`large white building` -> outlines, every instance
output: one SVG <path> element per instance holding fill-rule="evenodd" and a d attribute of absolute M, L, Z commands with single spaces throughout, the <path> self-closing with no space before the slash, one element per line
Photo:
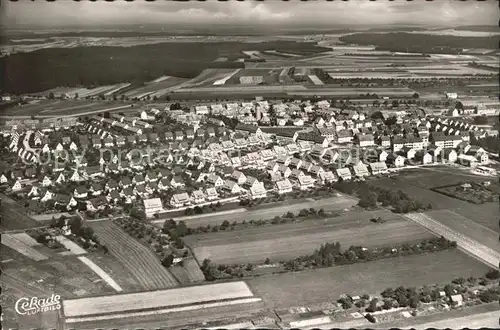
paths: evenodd
<path fill-rule="evenodd" d="M 163 208 L 162 203 L 160 198 L 153 198 L 151 199 L 145 199 L 144 202 L 145 213 L 147 217 L 152 217 L 153 215 L 163 211 Z"/>

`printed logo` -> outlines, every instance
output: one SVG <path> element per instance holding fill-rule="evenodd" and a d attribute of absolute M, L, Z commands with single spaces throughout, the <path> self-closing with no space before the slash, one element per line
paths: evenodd
<path fill-rule="evenodd" d="M 16 302 L 15 307 L 16 312 L 21 315 L 33 315 L 38 313 L 50 311 L 57 310 L 61 308 L 61 296 L 53 293 L 51 297 L 45 298 L 32 297 L 31 299 L 25 297 L 21 298 Z"/>

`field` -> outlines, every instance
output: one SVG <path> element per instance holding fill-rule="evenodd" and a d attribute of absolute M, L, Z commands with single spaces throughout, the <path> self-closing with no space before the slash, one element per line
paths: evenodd
<path fill-rule="evenodd" d="M 50 251 L 47 247 L 46 255 L 51 255 L 49 259 L 36 262 L 26 257 L 7 247 L 2 247 L 2 258 L 9 258 L 13 260 L 2 263 L 2 282 L 7 275 L 13 281 L 19 285 L 36 290 L 47 292 L 50 294 L 54 292 L 58 294 L 63 298 L 69 298 L 83 296 L 105 294 L 112 294 L 116 292 L 108 285 L 91 269 L 74 256 L 62 256 Z M 129 276 L 129 274 L 122 274 L 122 276 Z"/>
<path fill-rule="evenodd" d="M 442 224 L 457 232 L 466 233 L 468 237 L 500 253 L 500 245 L 498 239 L 498 231 L 485 227 L 470 219 L 462 216 L 450 210 L 439 210 L 435 211 L 426 212 L 427 215 L 438 221 Z"/>
<path fill-rule="evenodd" d="M 27 257 L 36 261 L 47 260 L 48 258 L 47 256 L 41 253 L 29 245 L 28 245 L 12 236 L 8 234 L 2 234 L 2 244 L 11 248 L 22 254 Z"/>
<path fill-rule="evenodd" d="M 81 256 L 77 258 L 79 260 L 90 268 L 110 286 L 116 291 L 118 292 L 122 292 L 123 290 L 105 271 L 94 263 L 89 259 L 87 257 Z"/>
<path fill-rule="evenodd" d="M 144 97 L 148 96 L 152 97 L 157 96 L 157 97 L 165 94 L 172 88 L 186 81 L 186 78 L 169 77 L 163 77 L 163 79 L 157 82 L 154 81 L 147 83 L 140 87 L 132 89 L 122 94 L 132 99 L 136 98 L 140 99 Z"/>
<path fill-rule="evenodd" d="M 496 328 L 499 326 L 494 326 L 492 317 L 496 314 L 495 322 L 498 322 L 498 313 L 500 312 L 498 303 L 494 302 L 495 303 L 484 304 L 457 309 L 452 309 L 448 311 L 438 313 L 434 313 L 426 315 L 419 315 L 419 317 L 400 320 L 389 323 L 370 324 L 373 329 L 383 329 L 387 327 L 405 329 L 421 329 L 438 328 L 442 329 L 447 328 L 456 329 L 465 327 L 478 329 L 483 327 L 490 328 Z M 448 324 L 447 326 L 441 325 L 442 322 Z M 482 322 L 475 322 L 477 320 L 481 320 Z M 475 323 L 469 323 L 470 320 Z"/>
<path fill-rule="evenodd" d="M 314 207 L 318 209 L 322 208 L 326 211 L 330 211 L 348 209 L 357 204 L 357 199 L 347 196 L 339 196 L 337 197 L 326 198 L 315 200 L 310 200 L 302 202 L 299 202 L 295 200 L 289 200 L 284 203 L 277 206 L 272 204 L 266 207 L 262 206 L 257 209 L 250 209 L 242 215 L 239 212 L 237 218 L 235 218 L 234 214 L 218 214 L 216 213 L 196 218 L 197 217 L 185 220 L 186 224 L 190 227 L 194 227 L 210 225 L 222 224 L 223 221 L 227 220 L 230 222 L 236 221 L 240 222 L 244 220 L 248 221 L 252 220 L 271 219 L 277 216 L 281 216 L 287 212 L 294 212 L 298 213 L 301 209 Z M 162 227 L 164 220 L 152 221 L 157 225 Z"/>
<path fill-rule="evenodd" d="M 448 283 L 451 279 L 459 277 L 482 276 L 490 269 L 481 263 L 457 250 L 447 250 L 434 253 L 401 257 L 364 263 L 298 272 L 267 276 L 252 279 L 247 282 L 255 295 L 261 297 L 268 308 L 283 308 L 295 306 L 306 306 L 310 304 L 335 301 L 343 294 L 359 295 L 364 293 L 377 294 L 389 287 L 395 288 L 400 285 L 415 287 L 437 283 Z"/>
<path fill-rule="evenodd" d="M 181 284 L 186 284 L 197 283 L 205 281 L 205 278 L 198 264 L 194 258 L 191 257 L 187 259 L 184 259 L 184 263 L 182 267 L 178 266 L 173 266 L 169 268 L 169 271 L 178 279 Z"/>
<path fill-rule="evenodd" d="M 58 236 L 56 236 L 57 241 L 64 245 L 65 248 L 69 250 L 72 254 L 76 255 L 80 255 L 85 254 L 88 252 L 77 244 L 65 237 L 61 235 Z"/>
<path fill-rule="evenodd" d="M 442 169 L 437 168 L 432 170 L 405 171 L 401 172 L 396 177 L 379 179 L 369 181 L 374 185 L 391 189 L 400 189 L 404 191 L 413 198 L 432 204 L 434 209 L 448 209 L 483 226 L 493 230 L 498 230 L 498 203 L 489 202 L 479 205 L 466 202 L 432 191 L 430 188 L 447 185 L 451 185 L 470 181 L 483 182 L 491 179 L 479 176 L 472 175 L 452 168 Z"/>
<path fill-rule="evenodd" d="M 119 227 L 110 221 L 102 221 L 100 222 L 92 222 L 91 226 L 101 241 L 105 242 L 111 254 L 126 267 L 129 272 L 133 274 L 140 284 L 145 290 L 154 290 L 170 288 L 178 285 L 177 281 L 167 269 L 162 266 L 160 261 L 149 248 L 141 244 L 127 234 Z"/>
<path fill-rule="evenodd" d="M 130 104 L 125 104 L 119 101 L 105 101 L 75 100 L 42 100 L 36 103 L 12 107 L 2 111 L 2 115 L 19 116 L 24 116 L 28 117 L 32 116 L 36 116 L 41 118 L 46 117 L 77 115 L 82 115 L 102 112 L 103 110 L 121 107 L 126 108 L 130 108 Z"/>
<path fill-rule="evenodd" d="M 165 307 L 170 307 L 230 299 L 253 297 L 253 294 L 244 282 L 230 282 L 226 283 L 213 284 L 166 290 L 135 293 L 128 294 L 67 300 L 63 302 L 65 317 L 80 317 L 94 315 L 151 309 Z"/>
<path fill-rule="evenodd" d="M 113 319 L 78 323 L 77 329 L 95 329 L 100 328 L 109 329 L 113 328 L 156 329 L 162 328 L 175 329 L 194 329 L 189 325 L 196 325 L 196 329 L 200 328 L 203 323 L 207 322 L 225 320 L 230 321 L 240 317 L 250 318 L 262 315 L 262 310 L 264 306 L 262 302 L 254 302 L 250 303 L 246 303 L 205 308 L 194 311 L 178 311 L 174 313 L 150 315 L 138 315 L 133 317 L 125 317 Z M 74 324 L 69 324 L 69 328 L 74 328 Z"/>
<path fill-rule="evenodd" d="M 41 226 L 41 223 L 33 219 L 27 215 L 25 209 L 15 201 L 4 195 L 0 193 L 0 196 L 2 203 L 0 210 L 2 221 L 0 225 L 0 230 L 11 230 L 26 229 Z"/>
<path fill-rule="evenodd" d="M 272 225 L 231 231 L 187 236 L 185 241 L 192 249 L 200 262 L 207 258 L 216 263 L 225 264 L 262 263 L 269 257 L 272 262 L 279 261 L 285 261 L 314 252 L 323 243 L 339 242 L 343 248 L 347 248 L 352 245 L 361 245 L 365 247 L 371 247 L 388 246 L 410 242 L 433 237 L 431 233 L 419 226 L 388 211 L 383 210 L 374 212 L 352 211 L 335 218 L 312 220 L 305 220 L 299 223 Z M 379 216 L 388 222 L 379 224 L 371 223 L 370 218 Z"/>

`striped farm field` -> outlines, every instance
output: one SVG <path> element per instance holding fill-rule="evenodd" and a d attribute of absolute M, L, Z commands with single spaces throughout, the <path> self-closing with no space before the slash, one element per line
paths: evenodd
<path fill-rule="evenodd" d="M 175 287 L 178 286 L 178 282 L 166 268 L 162 266 L 160 261 L 152 251 L 132 238 L 119 227 L 110 221 L 102 221 L 100 222 L 93 222 L 91 225 L 98 237 L 106 243 L 110 253 L 130 271 L 136 278 L 141 286 L 146 290 L 155 290 Z"/>
<path fill-rule="evenodd" d="M 45 260 L 49 258 L 36 250 L 30 246 L 8 234 L 2 234 L 2 244 L 13 249 L 27 257 L 36 261 Z"/>
<path fill-rule="evenodd" d="M 367 247 L 391 246 L 431 238 L 433 234 L 416 224 L 386 210 L 367 212 L 349 212 L 337 217 L 326 219 L 305 220 L 297 223 L 264 226 L 230 231 L 186 236 L 185 241 L 193 250 L 195 255 L 200 262 L 206 258 L 216 263 L 227 264 L 262 263 L 267 257 L 272 261 L 287 261 L 299 256 L 311 254 L 324 243 L 339 242 L 343 248 L 347 248 L 352 245 Z M 370 218 L 379 216 L 387 222 L 376 224 L 371 222 Z"/>
<path fill-rule="evenodd" d="M 234 299 L 249 298 L 254 296 L 245 282 L 240 281 L 196 286 L 166 290 L 134 293 L 119 295 L 106 296 L 65 300 L 63 303 L 64 313 L 66 317 L 82 317 L 86 316 L 119 313 L 130 311 L 148 310 L 160 308 L 186 306 L 187 305 Z"/>
<path fill-rule="evenodd" d="M 42 244 L 39 243 L 33 238 L 27 234 L 25 233 L 18 233 L 14 234 L 11 234 L 12 237 L 21 242 L 31 247 L 37 246 L 41 246 Z"/>

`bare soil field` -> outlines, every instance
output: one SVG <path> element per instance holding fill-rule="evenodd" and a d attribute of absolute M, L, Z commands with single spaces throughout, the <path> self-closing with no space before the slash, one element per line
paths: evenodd
<path fill-rule="evenodd" d="M 200 262 L 205 259 L 209 259 L 216 263 L 226 264 L 263 263 L 267 257 L 273 262 L 289 260 L 302 255 L 310 254 L 322 244 L 326 243 L 339 242 L 343 248 L 347 248 L 352 245 L 361 245 L 365 247 L 391 246 L 433 237 L 431 233 L 421 227 L 385 210 L 370 212 L 349 212 L 338 217 L 328 219 L 308 220 L 298 223 L 274 225 L 268 225 L 260 227 L 223 232 L 187 236 L 185 242 L 192 247 L 195 254 Z M 380 224 L 371 223 L 370 218 L 379 216 L 388 221 Z"/>
<path fill-rule="evenodd" d="M 271 219 L 277 216 L 281 216 L 288 212 L 298 212 L 304 208 L 322 208 L 326 211 L 330 211 L 348 209 L 357 204 L 357 199 L 347 196 L 343 196 L 327 198 L 312 200 L 300 203 L 292 200 L 290 204 L 275 206 L 271 206 L 260 209 L 248 209 L 248 211 L 244 213 L 228 214 L 219 214 L 215 213 L 212 215 L 185 220 L 188 227 L 193 227 L 211 225 L 220 225 L 223 221 L 227 220 L 232 223 L 234 221 L 240 222 L 245 221 L 265 219 Z M 163 221 L 155 222 L 158 226 L 163 226 Z"/>
<path fill-rule="evenodd" d="M 119 227 L 111 221 L 102 221 L 100 222 L 92 222 L 91 226 L 101 241 L 105 242 L 111 254 L 127 268 L 129 272 L 133 274 L 138 281 L 145 290 L 155 290 L 169 288 L 177 286 L 178 282 L 166 268 L 162 266 L 160 261 L 152 251 L 138 242 L 127 234 Z"/>
<path fill-rule="evenodd" d="M 401 257 L 350 265 L 346 265 L 314 270 L 259 277 L 247 281 L 255 295 L 261 297 L 268 308 L 285 308 L 295 306 L 306 306 L 310 304 L 335 301 L 343 294 L 359 295 L 364 293 L 377 294 L 389 287 L 394 288 L 401 285 L 415 287 L 439 283 L 447 283 L 456 277 L 482 276 L 490 269 L 481 263 L 457 250 L 448 250 L 434 253 Z"/>

